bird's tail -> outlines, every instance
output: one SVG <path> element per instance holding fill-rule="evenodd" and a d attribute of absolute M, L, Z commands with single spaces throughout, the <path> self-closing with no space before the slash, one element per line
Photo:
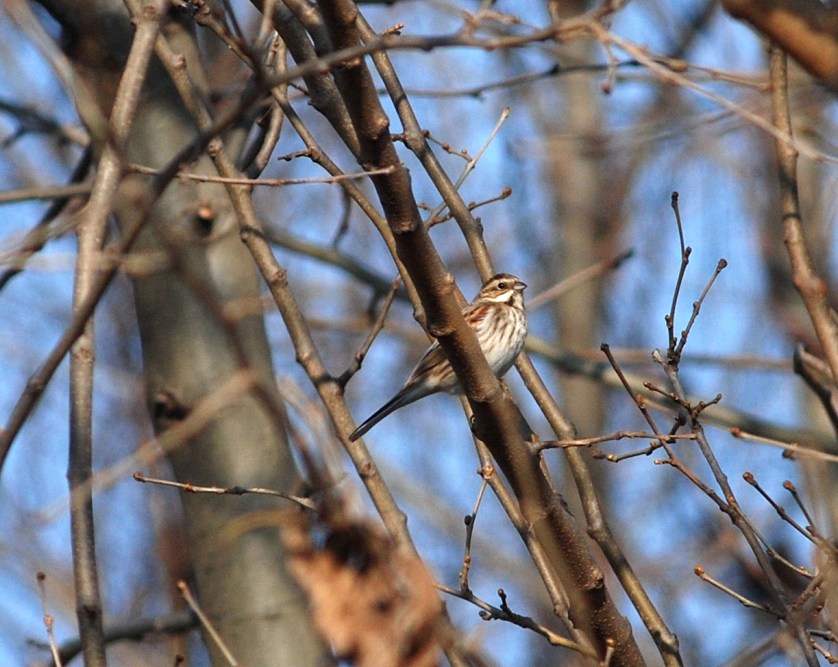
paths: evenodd
<path fill-rule="evenodd" d="M 361 424 L 356 429 L 349 437 L 350 441 L 355 441 L 364 435 L 377 424 L 392 412 L 420 398 L 406 388 L 394 395 L 394 397 L 386 403 Z"/>

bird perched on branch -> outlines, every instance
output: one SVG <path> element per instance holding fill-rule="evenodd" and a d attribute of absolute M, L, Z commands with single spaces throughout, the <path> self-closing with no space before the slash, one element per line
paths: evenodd
<path fill-rule="evenodd" d="M 464 308 L 462 312 L 466 322 L 475 332 L 481 348 L 492 371 L 499 379 L 508 371 L 522 349 L 527 333 L 527 321 L 522 292 L 528 286 L 512 274 L 501 273 L 495 275 L 484 284 L 475 299 Z M 389 401 L 359 426 L 350 436 L 351 441 L 357 440 L 388 415 L 398 409 L 427 396 L 439 392 L 458 393 L 462 391 L 458 379 L 436 340 L 424 354 L 400 391 Z"/>

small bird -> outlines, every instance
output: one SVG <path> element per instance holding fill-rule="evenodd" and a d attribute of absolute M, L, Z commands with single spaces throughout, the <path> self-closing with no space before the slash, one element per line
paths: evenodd
<path fill-rule="evenodd" d="M 476 298 L 462 310 L 466 322 L 475 332 L 481 348 L 492 371 L 500 378 L 508 371 L 522 349 L 527 333 L 527 321 L 522 292 L 528 286 L 514 275 L 499 273 L 490 278 L 482 287 Z M 436 392 L 458 393 L 462 391 L 455 373 L 436 340 L 424 354 L 400 391 L 389 401 L 359 426 L 349 437 L 354 442 L 393 411 Z"/>

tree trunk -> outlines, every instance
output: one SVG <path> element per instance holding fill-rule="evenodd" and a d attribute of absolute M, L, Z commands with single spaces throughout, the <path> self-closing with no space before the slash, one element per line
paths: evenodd
<path fill-rule="evenodd" d="M 133 175 L 121 180 L 113 211 L 121 228 L 148 216 L 126 269 L 132 277 L 141 338 L 148 400 L 157 434 L 186 419 L 195 406 L 241 370 L 252 374 L 251 390 L 237 395 L 216 412 L 201 431 L 167 453 L 178 481 L 210 486 L 256 486 L 291 492 L 300 484 L 285 434 L 259 296 L 259 284 L 251 257 L 241 242 L 230 204 L 222 185 L 173 181 L 148 212 L 143 207 L 150 177 Z M 183 504 L 187 539 L 200 605 L 234 657 L 243 665 L 322 665 L 329 658 L 311 625 L 304 598 L 287 573 L 277 528 L 249 528 L 245 522 L 252 513 L 283 506 L 267 496 L 185 494 Z M 94 139 L 94 153 L 101 154 L 109 135 L 107 122 L 135 33 L 122 1 L 91 3 L 44 2 L 65 29 L 65 43 L 76 72 L 77 106 Z M 161 168 L 198 133 L 164 68 L 155 60 L 148 72 L 122 163 Z M 192 33 L 170 22 L 162 28 L 177 37 L 191 76 L 201 71 Z M 187 166 L 190 172 L 217 176 L 208 157 Z M 228 664 L 213 640 L 206 640 L 214 664 Z"/>

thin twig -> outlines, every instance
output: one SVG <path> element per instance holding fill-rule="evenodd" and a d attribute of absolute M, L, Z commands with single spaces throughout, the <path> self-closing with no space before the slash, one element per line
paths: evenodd
<path fill-rule="evenodd" d="M 93 318 L 91 314 L 85 321 L 78 337 L 71 346 L 70 417 L 70 440 L 68 474 L 71 501 L 70 510 L 74 581 L 77 604 L 76 614 L 85 663 L 93 667 L 107 665 L 102 621 L 103 611 L 98 579 L 93 516 L 92 495 L 77 491 L 88 487 L 92 479 L 92 411 L 94 351 L 93 340 Z M 162 19 L 165 14 L 165 0 L 158 0 L 145 6 L 142 12 L 134 16 L 136 30 L 111 110 L 108 128 L 110 140 L 105 144 L 88 204 L 80 214 L 78 257 L 73 299 L 73 311 L 76 317 L 95 294 L 100 272 L 97 259 L 105 241 L 108 217 L 122 172 L 124 157 Z"/>
<path fill-rule="evenodd" d="M 460 590 L 440 584 L 436 584 L 437 589 L 447 594 L 468 602 L 481 609 L 481 617 L 485 620 L 497 619 L 506 621 L 518 626 L 532 631 L 544 637 L 552 645 L 567 648 L 588 657 L 596 657 L 595 652 L 581 644 L 568 640 L 530 618 L 502 609 L 482 600 L 469 590 L 465 591 Z"/>
<path fill-rule="evenodd" d="M 723 258 L 718 261 L 715 271 L 705 286 L 699 298 L 693 304 L 692 312 L 687 324 L 680 336 L 675 353 L 676 358 L 680 361 L 683 350 L 686 344 L 691 330 L 698 317 L 702 305 L 714 283 L 720 274 L 727 266 L 727 261 Z"/>
<path fill-rule="evenodd" d="M 177 587 L 184 599 L 192 610 L 196 615 L 205 631 L 208 635 L 215 643 L 230 666 L 235 667 L 239 664 L 214 627 L 210 620 L 203 611 L 197 601 L 192 594 L 188 584 L 182 580 L 177 583 Z"/>
<path fill-rule="evenodd" d="M 707 440 L 702 426 L 697 420 L 693 420 L 692 429 L 698 436 L 697 441 L 699 449 L 707 462 L 719 487 L 723 493 L 725 500 L 723 511 L 727 513 L 733 523 L 742 534 L 755 557 L 760 568 L 765 574 L 767 587 L 772 593 L 779 604 L 783 614 L 787 614 L 788 604 L 788 598 L 785 588 L 772 563 L 765 551 L 754 527 L 742 510 L 725 474 L 718 462 Z M 804 653 L 812 653 L 806 647 L 800 646 Z M 804 643 L 803 637 L 798 633 L 799 643 Z"/>
<path fill-rule="evenodd" d="M 485 93 L 495 90 L 501 90 L 536 82 L 557 76 L 571 74 L 575 72 L 587 72 L 596 73 L 602 71 L 602 66 L 597 64 L 585 64 L 583 65 L 571 65 L 566 67 L 555 65 L 543 71 L 516 75 L 499 80 L 467 87 L 456 87 L 452 86 L 437 90 L 414 88 L 405 88 L 405 93 L 411 97 L 441 98 L 460 97 L 471 97 L 481 100 Z M 620 64 L 627 67 L 632 66 L 637 67 L 639 63 L 626 61 Z"/>
<path fill-rule="evenodd" d="M 699 418 L 701 412 L 707 404 L 689 405 L 677 370 L 683 346 L 675 347 L 676 342 L 673 334 L 672 323 L 674 308 L 686 264 L 688 247 L 682 242 L 682 263 L 673 298 L 673 309 L 668 317 L 669 346 L 666 361 L 658 353 L 656 359 L 661 364 L 672 388 L 670 396 L 680 408 L 679 418 L 689 425 L 696 438 L 698 449 L 710 468 L 714 479 L 721 492 L 721 497 L 678 460 L 674 456 L 668 446 L 664 445 L 670 455 L 669 459 L 660 462 L 672 465 L 695 484 L 724 511 L 744 537 L 766 578 L 766 586 L 779 606 L 780 614 L 788 620 L 789 606 L 786 590 L 763 546 L 765 543 L 742 510 L 725 474 L 711 447 Z M 793 629 L 799 645 L 810 665 L 814 665 L 816 660 L 806 639 L 802 624 Z M 680 217 L 677 213 L 677 206 L 674 206 L 680 230 Z M 717 272 L 724 268 L 720 262 Z"/>
<path fill-rule="evenodd" d="M 601 28 L 597 28 L 598 38 L 605 41 L 612 41 L 627 53 L 635 58 L 663 81 L 674 84 L 684 89 L 691 90 L 712 101 L 762 130 L 781 144 L 798 153 L 816 162 L 838 163 L 838 156 L 828 155 L 796 140 L 791 133 L 765 119 L 753 112 L 707 88 L 700 86 L 679 72 L 662 64 L 659 59 L 648 54 L 644 48 L 611 32 L 605 34 Z"/>
<path fill-rule="evenodd" d="M 819 644 L 818 642 L 812 641 L 813 648 L 825 658 L 829 664 L 834 664 L 838 663 L 838 656 L 830 651 L 825 647 Z M 834 641 L 834 636 L 830 637 L 830 641 Z"/>
<path fill-rule="evenodd" d="M 822 541 L 825 540 L 821 532 L 817 530 L 816 524 L 806 506 L 803 502 L 798 492 L 796 487 L 790 480 L 786 480 L 783 484 L 784 489 L 788 491 L 803 514 L 807 521 L 807 532 Z"/>
<path fill-rule="evenodd" d="M 50 223 L 59 216 L 72 196 L 79 194 L 89 194 L 94 186 L 90 183 L 78 183 L 88 174 L 92 161 L 92 151 L 87 149 L 74 168 L 70 178 L 70 185 L 63 188 L 35 188 L 0 193 L 0 203 L 4 202 L 3 195 L 18 193 L 31 195 L 56 193 L 55 197 L 36 225 L 26 233 L 25 237 L 16 249 L 2 253 L 0 261 L 12 263 L 0 276 L 0 289 L 4 288 L 12 278 L 20 273 L 32 256 L 43 248 L 48 240 L 70 229 L 77 223 L 78 219 L 69 220 L 66 224 L 58 225 L 56 230 L 50 230 Z M 4 201 L 18 201 L 11 198 Z"/>
<path fill-rule="evenodd" d="M 633 255 L 634 249 L 628 249 L 614 256 L 595 263 L 565 278 L 542 292 L 527 300 L 527 312 L 532 312 L 557 299 L 579 286 L 595 278 L 606 274 L 618 268 Z"/>
<path fill-rule="evenodd" d="M 199 134 L 175 154 L 157 176 L 153 177 L 147 187 L 135 194 L 136 214 L 130 222 L 123 226 L 121 237 L 105 249 L 103 264 L 87 297 L 75 310 L 72 319 L 41 365 L 30 378 L 15 404 L 5 428 L 0 431 L 0 471 L 7 458 L 11 445 L 73 343 L 83 331 L 86 323 L 120 267 L 119 259 L 129 251 L 149 219 L 152 207 L 165 188 L 175 176 L 181 165 L 191 161 L 214 137 L 232 124 L 254 101 L 255 94 L 244 95 L 236 107 L 230 110 L 210 128 Z M 120 137 L 126 130 L 126 118 L 136 111 L 136 106 L 124 102 L 114 106 L 111 116 L 112 126 L 121 128 L 106 145 L 97 173 L 97 183 L 103 183 L 98 196 L 96 187 L 86 208 L 106 217 L 112 208 L 110 204 L 121 172 L 118 155 L 109 160 L 104 160 L 120 141 Z M 132 85 L 141 84 L 133 76 Z"/>
<path fill-rule="evenodd" d="M 489 134 L 487 138 L 474 157 L 469 159 L 454 184 L 454 189 L 459 190 L 499 132 L 502 126 L 508 118 L 510 113 L 509 107 L 504 107 L 497 122 Z M 427 217 L 426 222 L 430 227 L 436 224 L 437 218 L 445 207 L 447 202 L 443 201 L 434 209 L 430 213 Z"/>
<path fill-rule="evenodd" d="M 565 449 L 566 457 L 582 502 L 589 533 L 597 542 L 656 644 L 666 666 L 682 665 L 677 636 L 670 631 L 625 555 L 613 534 L 602 510 L 596 489 L 586 462 L 577 448 Z M 521 355 L 516 364 L 528 388 L 538 403 L 555 433 L 566 438 L 574 434 L 574 430 L 561 413 L 555 401 L 527 356 Z M 628 388 L 626 377 L 622 376 L 623 385 Z M 649 414 L 650 425 L 657 431 Z"/>
<path fill-rule="evenodd" d="M 675 216 L 676 226 L 678 231 L 680 247 L 680 262 L 679 271 L 673 292 L 669 314 L 665 318 L 668 334 L 668 341 L 667 345 L 668 357 L 677 364 L 676 349 L 677 340 L 674 333 L 676 308 L 686 270 L 688 266 L 692 248 L 685 244 L 682 221 L 678 204 L 679 196 L 677 192 L 673 192 L 671 196 L 671 205 Z"/>
<path fill-rule="evenodd" d="M 348 434 L 351 429 L 351 417 L 344 401 L 342 389 L 326 369 L 308 329 L 304 315 L 288 283 L 285 269 L 279 265 L 266 240 L 263 225 L 255 210 L 248 186 L 224 183 L 240 226 L 242 238 L 266 282 L 284 321 L 297 353 L 297 357 L 309 376 L 338 431 Z M 399 544 L 414 549 L 403 514 L 398 508 L 383 479 L 375 473 L 375 465 L 363 443 L 345 441 L 350 455 L 374 502 L 389 532 Z M 219 122 L 213 123 L 209 111 L 194 92 L 187 76 L 176 81 L 180 93 L 193 111 L 196 123 L 203 134 L 210 134 Z M 220 143 L 215 143 L 209 153 L 219 174 L 227 179 L 240 177 L 233 163 Z M 165 63 L 173 64 L 167 44 L 161 40 L 158 44 L 158 54 Z M 278 99 L 290 121 L 293 110 Z M 281 99 L 281 91 L 273 90 L 274 95 Z"/>
<path fill-rule="evenodd" d="M 789 524 L 803 536 L 814 543 L 815 541 L 811 533 L 797 523 L 780 504 L 775 501 L 761 486 L 752 472 L 744 472 L 743 477 L 744 481 L 753 487 L 772 507 L 776 511 L 780 518 Z"/>
<path fill-rule="evenodd" d="M 373 50 L 372 59 L 394 105 L 405 132 L 407 146 L 417 157 L 457 223 L 468 245 L 471 254 L 478 268 L 481 279 L 486 280 L 494 273 L 488 251 L 482 235 L 482 228 L 473 217 L 469 208 L 463 200 L 458 190 L 427 141 L 417 117 L 386 50 Z M 377 36 L 366 20 L 359 14 L 358 29 L 365 46 L 370 46 L 388 36 Z"/>
<path fill-rule="evenodd" d="M 675 420 L 668 433 L 664 434 L 660 433 L 655 434 L 655 439 L 645 448 L 621 454 L 616 454 L 612 453 L 604 454 L 597 452 L 592 453 L 594 458 L 600 458 L 613 463 L 618 463 L 624 460 L 641 456 L 648 456 L 662 448 L 666 448 L 670 458 L 674 457 L 674 451 L 668 448 L 670 444 L 675 442 L 683 436 L 693 436 L 689 439 L 694 439 L 694 434 L 679 434 L 678 432 L 682 426 L 681 421 Z"/>
<path fill-rule="evenodd" d="M 465 517 L 466 535 L 462 568 L 458 577 L 461 590 L 469 590 L 469 575 L 472 563 L 471 550 L 472 539 L 477 516 L 486 489 L 488 485 L 489 478 L 495 474 L 494 468 L 490 466 L 488 469 L 480 468 L 481 479 L 481 483 L 472 513 Z"/>
<path fill-rule="evenodd" d="M 473 439 L 480 465 L 481 474 L 488 483 L 501 507 L 521 537 L 544 584 L 555 613 L 578 642 L 587 644 L 584 634 L 574 627 L 571 621 L 568 595 L 551 565 L 543 544 L 536 537 L 530 529 L 513 494 L 500 475 L 496 474 L 494 463 L 487 446 L 477 438 Z M 463 403 L 468 403 L 463 398 Z"/>
<path fill-rule="evenodd" d="M 243 487 L 239 486 L 227 487 L 211 487 L 147 477 L 139 472 L 134 472 L 132 476 L 135 481 L 180 489 L 188 493 L 203 493 L 219 495 L 239 495 L 252 494 L 273 496 L 291 501 L 307 509 L 315 510 L 318 506 L 310 499 L 281 492 L 271 489 L 256 487 Z"/>
<path fill-rule="evenodd" d="M 198 619 L 190 609 L 185 609 L 154 617 L 147 617 L 135 618 L 106 627 L 104 633 L 105 643 L 109 644 L 127 639 L 141 641 L 150 634 L 183 634 L 199 626 Z M 66 662 L 70 662 L 81 652 L 82 646 L 79 637 L 63 641 L 58 648 L 58 656 Z M 52 667 L 60 667 L 61 663 L 54 660 Z"/>
<path fill-rule="evenodd" d="M 675 442 L 685 440 L 695 440 L 695 435 L 691 433 L 673 434 L 667 434 L 665 435 L 647 432 L 619 431 L 610 434 L 586 438 L 567 440 L 545 441 L 541 441 L 535 444 L 535 447 L 540 450 L 576 447 L 591 447 L 596 444 L 600 444 L 606 442 L 618 441 L 624 439 L 647 439 L 665 442 Z"/>
<path fill-rule="evenodd" d="M 401 283 L 401 278 L 397 277 L 392 281 L 390 289 L 385 299 L 380 312 L 373 324 L 365 340 L 359 349 L 355 353 L 352 364 L 341 375 L 337 380 L 340 385 L 345 387 L 354 374 L 359 371 L 369 349 L 383 328 L 390 308 L 395 298 Z"/>
<path fill-rule="evenodd" d="M 811 258 L 804 230 L 798 192 L 797 166 L 798 154 L 803 152 L 794 142 L 777 139 L 776 146 L 779 163 L 780 212 L 783 229 L 783 239 L 791 261 L 792 281 L 806 308 L 831 371 L 833 382 L 838 383 L 838 325 L 831 304 L 828 285 L 816 271 Z M 792 136 L 792 129 L 788 93 L 787 66 L 786 55 L 775 44 L 770 51 L 770 66 L 772 85 L 772 108 L 777 131 L 785 135 Z"/>
<path fill-rule="evenodd" d="M 610 345 L 603 343 L 600 348 L 605 355 L 614 371 L 617 375 L 623 387 L 635 403 L 646 421 L 655 433 L 661 432 L 648 410 L 643 396 L 639 393 L 634 392 L 627 378 L 611 352 Z"/>
<path fill-rule="evenodd" d="M 834 432 L 838 432 L 838 389 L 830 368 L 822 359 L 807 350 L 803 343 L 798 343 L 795 347 L 793 358 L 793 371 L 802 378 L 819 399 L 831 423 Z"/>
<path fill-rule="evenodd" d="M 362 179 L 375 175 L 384 175 L 392 172 L 392 167 L 378 169 L 363 172 L 343 173 L 325 177 L 295 178 L 258 178 L 214 176 L 182 171 L 177 174 L 177 178 L 197 182 L 215 183 L 252 186 L 281 187 L 295 185 L 326 184 L 337 184 L 344 180 L 355 180 Z M 126 165 L 126 170 L 130 172 L 153 175 L 157 175 L 160 170 L 133 163 Z"/>
<path fill-rule="evenodd" d="M 281 130 L 285 120 L 285 114 L 274 99 L 267 114 L 267 120 L 264 115 L 256 124 L 260 131 L 259 141 L 254 143 L 254 147 L 251 152 L 252 159 L 246 154 L 240 157 L 239 164 L 246 175 L 255 178 L 262 174 L 264 170 L 269 163 L 280 138 Z M 275 71 L 278 63 L 284 62 L 287 56 L 286 45 L 277 34 L 272 41 L 265 59 L 264 68 L 270 71 Z M 278 0 L 270 0 L 262 17 L 260 28 L 260 35 L 267 39 L 267 34 L 272 33 L 270 3 Z M 288 83 L 279 86 L 287 90 Z"/>
<path fill-rule="evenodd" d="M 53 617 L 48 611 L 45 581 L 46 579 L 46 574 L 42 572 L 38 572 L 36 578 L 42 610 L 44 624 L 48 637 L 48 641 L 54 664 L 57 667 L 62 667 L 62 663 L 55 638 Z"/>
<path fill-rule="evenodd" d="M 795 442 L 785 442 L 747 432 L 739 428 L 735 427 L 728 430 L 736 438 L 746 441 L 754 442 L 783 449 L 783 456 L 793 459 L 795 459 L 799 456 L 830 462 L 838 462 L 838 455 L 814 449 L 808 446 L 803 446 L 799 443 Z"/>
<path fill-rule="evenodd" d="M 771 615 L 780 620 L 784 617 L 769 607 L 760 604 L 753 601 L 710 576 L 705 571 L 703 567 L 697 566 L 694 571 L 701 580 L 706 582 L 740 602 L 743 606 L 761 611 Z"/>
<path fill-rule="evenodd" d="M 0 204 L 17 203 L 17 202 L 35 200 L 60 200 L 62 204 L 72 197 L 90 194 L 93 186 L 89 183 L 79 182 L 72 182 L 71 178 L 71 184 L 63 186 L 45 186 L 14 189 L 0 192 Z"/>

